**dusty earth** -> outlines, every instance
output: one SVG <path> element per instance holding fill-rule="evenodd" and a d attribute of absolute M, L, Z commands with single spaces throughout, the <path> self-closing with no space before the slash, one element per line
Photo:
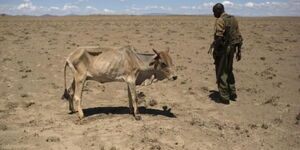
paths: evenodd
<path fill-rule="evenodd" d="M 238 100 L 227 106 L 216 102 L 217 94 L 212 57 L 206 53 L 212 40 L 214 18 L 210 16 L 81 16 L 59 17 L 21 17 L 1 16 L 0 22 L 0 150 L 58 150 L 62 149 L 77 150 L 141 150 L 249 150 L 295 150 L 300 147 L 300 47 L 300 18 L 277 17 L 273 18 L 238 18 L 240 25 L 240 29 L 245 41 L 242 51 L 242 60 L 234 64 L 238 93 Z M 142 121 L 135 121 L 129 113 L 126 84 L 116 82 L 102 85 L 96 82 L 87 82 L 83 95 L 83 108 L 86 116 L 83 120 L 79 120 L 76 114 L 69 114 L 68 102 L 60 99 L 63 92 L 63 68 L 65 59 L 69 53 L 79 46 L 96 46 L 109 47 L 133 45 L 139 52 L 152 53 L 152 48 L 163 50 L 169 49 L 175 65 L 178 81 L 161 81 L 148 86 L 138 87 L 140 112 L 142 113 Z M 68 82 L 71 83 L 70 70 L 68 70 Z"/>

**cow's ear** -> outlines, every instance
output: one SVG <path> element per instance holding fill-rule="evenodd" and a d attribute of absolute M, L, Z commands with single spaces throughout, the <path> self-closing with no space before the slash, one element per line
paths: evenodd
<path fill-rule="evenodd" d="M 154 65 L 158 60 L 159 62 L 159 58 L 160 58 L 158 54 L 154 54 L 156 55 L 151 59 L 153 60 L 149 63 L 149 67 L 150 66 Z"/>
<path fill-rule="evenodd" d="M 153 52 L 159 56 L 159 52 L 157 50 L 153 49 Z"/>

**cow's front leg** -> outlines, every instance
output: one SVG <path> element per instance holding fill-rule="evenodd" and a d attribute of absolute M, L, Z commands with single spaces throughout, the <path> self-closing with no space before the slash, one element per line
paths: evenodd
<path fill-rule="evenodd" d="M 127 85 L 128 93 L 129 105 L 129 109 L 130 113 L 129 111 L 130 114 L 134 114 L 133 109 L 132 99 L 132 95 L 130 89 L 130 85 L 129 84 Z"/>
<path fill-rule="evenodd" d="M 136 92 L 135 82 L 130 82 L 129 84 L 129 88 L 131 93 L 133 104 L 134 109 L 134 113 L 133 113 L 136 120 L 141 120 L 141 116 L 139 115 L 138 106 L 138 100 Z"/>

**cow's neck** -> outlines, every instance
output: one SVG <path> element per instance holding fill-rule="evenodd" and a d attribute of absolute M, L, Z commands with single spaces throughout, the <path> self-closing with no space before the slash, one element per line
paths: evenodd
<path fill-rule="evenodd" d="M 148 70 L 152 70 L 154 69 L 153 65 L 151 66 L 148 65 L 153 61 L 153 60 L 156 55 L 154 54 L 143 54 L 137 53 L 137 56 L 141 62 L 140 65 L 140 69 L 144 71 Z"/>

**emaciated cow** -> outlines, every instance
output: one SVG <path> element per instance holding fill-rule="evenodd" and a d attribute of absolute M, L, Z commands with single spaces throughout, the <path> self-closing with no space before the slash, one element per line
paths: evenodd
<path fill-rule="evenodd" d="M 153 49 L 154 54 L 144 54 L 136 53 L 134 48 L 130 46 L 126 46 L 119 48 L 112 48 L 90 47 L 83 47 L 79 48 L 70 54 L 67 59 L 65 65 L 64 71 L 65 91 L 62 98 L 69 100 L 69 108 L 72 113 L 76 112 L 75 111 L 74 105 L 78 106 L 77 107 L 78 115 L 80 119 L 84 117 L 84 114 L 82 110 L 81 103 L 82 90 L 86 80 L 93 80 L 102 83 L 116 81 L 126 82 L 128 89 L 129 105 L 130 113 L 132 113 L 136 120 L 142 119 L 141 118 L 138 111 L 138 107 L 137 103 L 138 99 L 136 91 L 136 84 L 138 76 L 144 72 L 151 72 L 156 77 L 155 71 L 159 71 L 167 78 L 171 80 L 176 80 L 177 76 L 175 76 L 172 70 L 172 60 L 169 54 L 169 50 L 159 52 Z M 71 70 L 74 77 L 71 85 L 67 91 L 66 78 L 66 68 L 68 65 Z M 151 79 L 153 81 L 153 75 Z"/>

